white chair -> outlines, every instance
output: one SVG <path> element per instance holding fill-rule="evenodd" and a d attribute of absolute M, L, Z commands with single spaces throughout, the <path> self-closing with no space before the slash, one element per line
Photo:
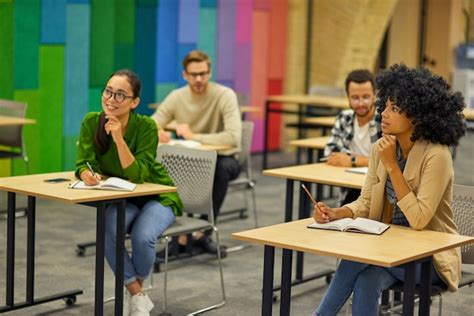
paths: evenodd
<path fill-rule="evenodd" d="M 217 155 L 215 151 L 200 150 L 168 145 L 163 145 L 158 147 L 157 154 L 157 160 L 166 168 L 176 187 L 184 206 L 184 215 L 177 218 L 175 222 L 163 233 L 161 237 L 165 242 L 164 285 L 163 314 L 166 314 L 167 292 L 168 245 L 172 237 L 191 233 L 197 231 L 212 229 L 215 233 L 218 252 L 217 253 L 220 277 L 222 296 L 222 301 L 189 314 L 199 314 L 225 305 L 225 293 L 218 230 L 214 222 L 214 218 L 212 202 L 212 193 Z M 207 215 L 209 220 L 186 216 L 188 214 Z M 209 280 L 203 280 L 204 283 Z"/>
<path fill-rule="evenodd" d="M 251 147 L 253 135 L 254 123 L 250 121 L 244 121 L 242 124 L 242 130 L 241 151 L 239 155 L 239 164 L 241 167 L 241 171 L 238 178 L 229 182 L 229 193 L 236 191 L 244 191 L 244 198 L 245 208 L 235 210 L 221 211 L 219 215 L 223 215 L 233 213 L 240 213 L 240 217 L 242 218 L 244 213 L 248 211 L 249 207 L 247 197 L 247 193 L 250 189 L 252 196 L 252 203 L 255 227 L 258 228 L 258 221 L 255 190 L 255 182 L 252 177 L 251 156 Z"/>

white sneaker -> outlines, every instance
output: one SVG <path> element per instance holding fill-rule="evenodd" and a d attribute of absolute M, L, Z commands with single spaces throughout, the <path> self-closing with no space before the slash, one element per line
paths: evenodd
<path fill-rule="evenodd" d="M 123 301 L 123 316 L 130 316 L 130 303 L 131 295 L 129 291 L 125 288 L 124 290 Z"/>
<path fill-rule="evenodd" d="M 133 295 L 130 300 L 130 302 L 131 316 L 149 316 L 150 314 L 149 312 L 153 309 L 154 305 L 150 299 L 147 295 L 143 293 L 138 293 L 140 294 Z"/>

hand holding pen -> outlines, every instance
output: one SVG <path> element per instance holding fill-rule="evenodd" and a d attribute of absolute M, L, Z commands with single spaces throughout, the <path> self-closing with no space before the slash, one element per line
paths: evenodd
<path fill-rule="evenodd" d="M 333 209 L 328 207 L 325 203 L 316 201 L 311 194 L 304 184 L 300 184 L 314 205 L 313 214 L 313 216 L 316 222 L 321 223 L 326 223 L 334 219 L 335 219 L 335 213 Z"/>
<path fill-rule="evenodd" d="M 101 178 L 99 174 L 95 173 L 91 166 L 89 162 L 86 162 L 88 169 L 83 171 L 80 176 L 81 180 L 87 185 L 96 185 L 100 183 Z"/>

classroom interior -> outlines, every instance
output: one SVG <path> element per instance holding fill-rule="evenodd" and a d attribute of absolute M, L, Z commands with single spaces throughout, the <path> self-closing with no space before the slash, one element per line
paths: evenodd
<path fill-rule="evenodd" d="M 118 0 L 96 1 L 83 0 L 41 1 L 10 0 L 0 2 L 0 99 L 27 103 L 26 118 L 35 122 L 23 126 L 23 142 L 29 159 L 0 159 L 0 177 L 74 170 L 76 147 L 82 117 L 88 112 L 100 110 L 100 94 L 107 77 L 116 69 L 131 68 L 139 74 L 143 83 L 142 101 L 137 111 L 148 116 L 154 112 L 153 105 L 162 101 L 170 91 L 185 84 L 181 76 L 181 60 L 188 51 L 198 48 L 208 52 L 212 60 L 212 79 L 236 90 L 240 105 L 251 109 L 243 118 L 254 123 L 250 163 L 255 186 L 258 221 L 260 228 L 284 222 L 285 180 L 262 175 L 262 152 L 264 148 L 265 126 L 270 126 L 267 158 L 269 168 L 305 163 L 305 155 L 297 161 L 295 149 L 288 143 L 298 138 L 298 130 L 286 127 L 298 119 L 289 115 L 273 116 L 265 123 L 265 102 L 269 95 L 323 94 L 332 97 L 345 97 L 343 86 L 345 77 L 351 69 L 366 68 L 375 72 L 400 61 L 413 68 L 421 65 L 442 76 L 463 94 L 468 108 L 474 108 L 474 1 L 466 0 L 199 0 Z M 96 217 L 92 208 L 37 199 L 35 286 L 38 297 L 61 291 L 80 288 L 83 292 L 71 306 L 60 300 L 8 312 L 5 315 L 94 315 L 95 263 L 94 246 L 82 256 L 77 255 L 77 244 L 94 240 Z M 224 306 L 204 313 L 208 315 L 261 315 L 263 256 L 263 246 L 245 244 L 232 238 L 232 233 L 255 228 L 250 193 L 228 192 L 223 211 L 241 207 L 245 198 L 250 206 L 243 219 L 237 214 L 221 216 L 217 223 L 221 242 L 229 247 L 245 246 L 222 259 L 227 302 Z M 217 261 L 214 255 L 204 254 L 170 262 L 168 276 L 167 311 L 173 315 L 183 315 L 221 300 Z M 454 158 L 455 184 L 474 186 L 474 122 L 468 122 L 468 130 L 456 150 Z M 291 315 L 311 315 L 327 289 L 326 279 L 322 278 L 291 288 Z M 25 294 L 26 219 L 20 216 L 16 221 L 16 298 L 21 301 Z M 454 293 L 443 293 L 443 315 L 472 315 L 473 309 L 474 287 L 465 287 Z M 5 302 L 7 221 L 4 214 L 0 214 L 0 307 Z M 315 255 L 305 255 L 305 274 L 336 267 L 336 259 Z M 151 315 L 160 315 L 163 298 L 163 273 L 154 271 L 154 287 L 146 291 L 156 305 Z M 106 299 L 114 295 L 114 276 L 106 264 L 104 286 Z M 280 280 L 281 250 L 276 249 L 275 284 Z M 336 188 L 332 196 L 325 187 L 326 202 L 335 207 L 339 202 Z M 114 315 L 114 301 L 109 299 L 104 305 L 104 315 Z M 0 191 L 0 211 L 7 206 L 7 193 Z M 305 137 L 321 136 L 321 129 L 312 129 L 304 133 Z M 438 299 L 433 298 L 431 314 L 438 314 Z M 278 313 L 279 295 L 276 291 L 273 313 Z M 25 196 L 18 196 L 18 207 L 26 206 Z M 474 273 L 474 266 L 463 265 L 464 270 Z M 342 313 L 350 314 L 350 308 L 343 307 Z M 296 212 L 299 203 L 296 198 L 293 206 Z"/>

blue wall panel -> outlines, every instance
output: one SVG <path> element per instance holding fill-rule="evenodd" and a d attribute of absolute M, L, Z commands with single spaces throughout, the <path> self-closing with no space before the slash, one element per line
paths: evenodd
<path fill-rule="evenodd" d="M 178 22 L 179 20 L 178 29 L 178 43 L 196 43 L 198 39 L 199 13 L 199 0 L 179 0 L 179 9 Z"/>
<path fill-rule="evenodd" d="M 82 119 L 88 111 L 89 67 L 89 57 L 90 9 L 89 5 L 79 4 L 68 4 L 67 9 L 66 40 L 65 53 L 65 83 L 64 118 L 63 133 L 67 136 L 78 135 Z"/>
<path fill-rule="evenodd" d="M 65 41 L 66 7 L 66 0 L 41 0 L 41 44 L 63 44 Z"/>
<path fill-rule="evenodd" d="M 157 38 L 156 63 L 156 83 L 163 83 L 174 82 L 178 80 L 178 76 L 176 72 L 176 66 L 179 61 L 178 56 L 177 30 L 178 20 L 178 1 L 172 0 L 160 0 L 157 9 L 157 30 L 156 34 Z"/>

